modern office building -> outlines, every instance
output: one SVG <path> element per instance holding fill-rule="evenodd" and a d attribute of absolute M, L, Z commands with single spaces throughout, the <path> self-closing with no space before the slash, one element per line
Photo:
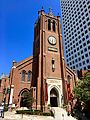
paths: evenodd
<path fill-rule="evenodd" d="M 65 58 L 66 56 L 67 65 L 72 69 L 80 70 L 81 69 L 85 70 L 88 69 L 90 70 L 90 0 L 62 0 L 61 2 L 62 16 L 62 20 L 64 32 L 64 44 L 66 53 Z"/>

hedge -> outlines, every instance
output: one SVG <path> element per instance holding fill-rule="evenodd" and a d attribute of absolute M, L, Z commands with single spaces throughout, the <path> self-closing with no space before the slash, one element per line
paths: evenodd
<path fill-rule="evenodd" d="M 40 110 L 16 110 L 16 113 L 19 114 L 26 114 L 33 115 L 37 115 L 50 116 L 54 116 L 52 112 L 43 112 Z"/>

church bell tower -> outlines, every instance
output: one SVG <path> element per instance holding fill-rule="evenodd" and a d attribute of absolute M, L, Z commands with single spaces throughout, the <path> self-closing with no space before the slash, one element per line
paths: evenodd
<path fill-rule="evenodd" d="M 37 109 L 45 110 L 48 105 L 50 105 L 56 107 L 61 106 L 66 100 L 66 89 L 65 85 L 66 69 L 64 59 L 64 53 L 62 39 L 62 32 L 60 20 L 60 16 L 54 16 L 51 9 L 50 10 L 48 14 L 47 15 L 43 9 L 42 10 L 38 12 L 38 19 L 35 23 L 34 30 L 34 39 L 33 60 L 34 58 L 33 67 L 33 83 L 32 83 L 36 88 L 37 93 L 36 98 Z"/>

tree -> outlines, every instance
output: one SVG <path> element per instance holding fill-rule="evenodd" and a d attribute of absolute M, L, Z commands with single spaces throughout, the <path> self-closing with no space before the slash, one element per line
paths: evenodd
<path fill-rule="evenodd" d="M 88 114 L 90 112 L 89 108 L 90 110 L 90 72 L 86 72 L 88 73 L 85 73 L 83 77 L 82 76 L 81 80 L 79 80 L 75 88 L 74 87 L 75 97 L 80 99 L 80 100 L 84 102 L 85 106 L 86 110 L 87 108 Z"/>
<path fill-rule="evenodd" d="M 79 80 L 75 88 L 74 87 L 74 91 L 77 98 L 78 96 L 82 101 L 86 103 L 86 102 L 90 101 L 90 72 L 86 72 L 88 73 L 85 73 L 81 80 Z"/>
<path fill-rule="evenodd" d="M 28 108 L 32 108 L 32 104 L 36 101 L 35 100 L 33 97 L 32 93 L 32 89 L 31 88 L 30 92 L 26 92 L 25 96 L 26 96 L 24 100 L 24 102 Z"/>

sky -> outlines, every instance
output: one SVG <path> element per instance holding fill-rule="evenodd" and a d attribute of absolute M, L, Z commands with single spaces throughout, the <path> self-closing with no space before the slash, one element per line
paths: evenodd
<path fill-rule="evenodd" d="M 38 11 L 41 10 L 42 6 L 47 14 L 49 12 L 49 8 L 52 8 L 53 12 L 54 15 L 58 15 L 59 12 L 60 14 L 60 0 L 0 0 L 0 77 L 3 72 L 6 75 L 8 75 L 12 66 L 12 61 L 15 60 L 18 62 L 19 62 L 24 59 L 32 55 L 33 53 L 33 49 L 34 31 L 34 24 L 37 19 L 38 15 Z"/>

